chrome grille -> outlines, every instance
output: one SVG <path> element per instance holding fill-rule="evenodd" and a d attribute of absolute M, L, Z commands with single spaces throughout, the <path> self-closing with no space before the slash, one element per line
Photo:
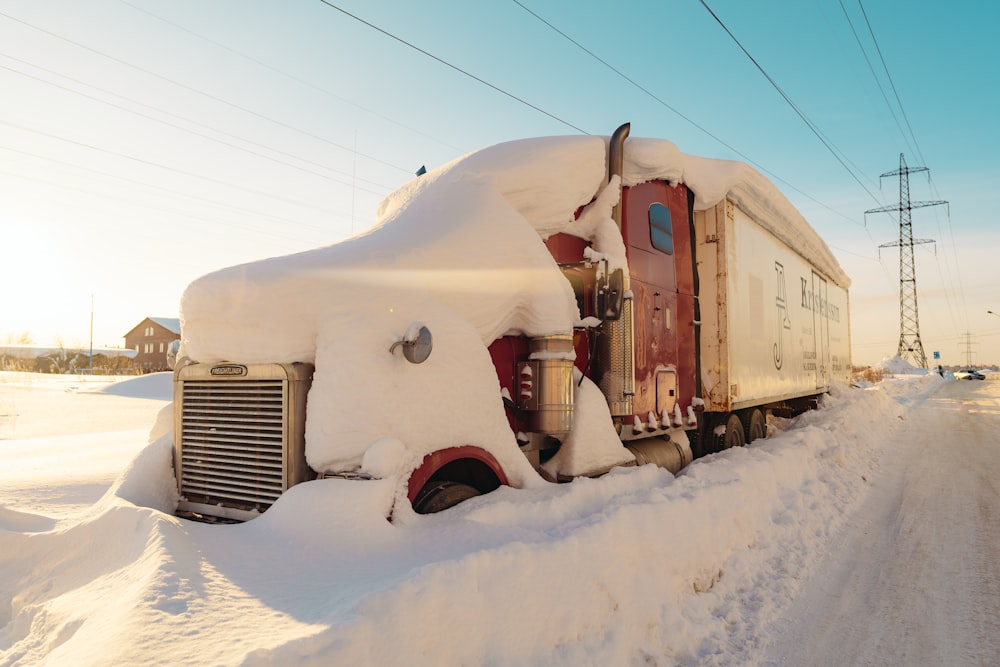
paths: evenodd
<path fill-rule="evenodd" d="M 307 478 L 308 470 L 304 458 L 304 434 L 305 401 L 312 369 L 308 364 L 272 364 L 268 365 L 227 365 L 225 369 L 240 368 L 246 370 L 241 376 L 213 375 L 211 365 L 190 365 L 177 370 L 175 381 L 175 461 L 181 510 L 231 519 L 248 519 L 265 510 L 289 487 Z"/>
<path fill-rule="evenodd" d="M 283 491 L 283 407 L 285 399 L 284 383 L 280 380 L 264 381 L 241 381 L 228 379 L 215 381 L 193 381 L 184 383 L 181 443 L 181 494 L 186 495 L 202 495 L 224 501 L 272 504 Z"/>

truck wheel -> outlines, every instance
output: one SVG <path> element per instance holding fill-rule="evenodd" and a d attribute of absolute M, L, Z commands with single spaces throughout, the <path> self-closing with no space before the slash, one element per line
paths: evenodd
<path fill-rule="evenodd" d="M 758 408 L 754 408 L 750 410 L 746 425 L 745 437 L 746 443 L 750 443 L 757 439 L 766 437 L 766 421 L 763 412 Z"/>
<path fill-rule="evenodd" d="M 483 494 L 479 490 L 469 485 L 447 480 L 435 480 L 427 483 L 417 495 L 412 504 L 414 511 L 419 514 L 429 514 L 439 512 L 451 508 L 463 501 Z"/>
<path fill-rule="evenodd" d="M 742 446 L 746 444 L 745 431 L 742 421 L 737 413 L 730 413 L 726 420 L 726 430 L 724 435 L 717 436 L 717 449 L 719 450 Z"/>

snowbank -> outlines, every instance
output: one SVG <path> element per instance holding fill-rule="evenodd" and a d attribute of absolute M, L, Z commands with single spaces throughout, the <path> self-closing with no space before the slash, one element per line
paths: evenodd
<path fill-rule="evenodd" d="M 792 420 L 772 420 L 769 439 L 698 460 L 677 477 L 653 467 L 621 469 L 603 477 L 521 490 L 504 488 L 435 516 L 399 511 L 391 524 L 384 517 L 395 492 L 391 481 L 318 480 L 295 486 L 258 520 L 231 526 L 195 525 L 154 509 L 173 485 L 163 472 L 169 444 L 156 439 L 85 516 L 54 522 L 22 512 L 0 511 L 0 665 L 213 664 L 227 665 L 440 664 L 753 664 L 763 652 L 764 629 L 781 614 L 780 601 L 792 598 L 819 563 L 825 547 L 880 477 L 881 452 L 904 417 L 945 381 L 935 374 L 892 379 L 864 391 L 837 387 L 818 410 Z"/>
<path fill-rule="evenodd" d="M 124 379 L 120 379 L 103 387 L 85 390 L 136 398 L 145 398 L 167 400 L 171 400 L 173 391 L 173 374 L 169 372 L 160 372 Z"/>
<path fill-rule="evenodd" d="M 903 359 L 899 355 L 889 356 L 882 359 L 875 367 L 887 374 L 896 375 L 917 375 L 928 374 L 928 370 L 914 366 L 907 361 Z"/>

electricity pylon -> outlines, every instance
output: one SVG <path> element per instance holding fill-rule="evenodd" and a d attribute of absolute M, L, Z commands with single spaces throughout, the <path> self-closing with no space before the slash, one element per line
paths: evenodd
<path fill-rule="evenodd" d="M 974 354 L 974 347 L 979 344 L 972 340 L 972 336 L 971 332 L 967 332 L 964 334 L 965 342 L 960 344 L 961 346 L 965 348 L 966 360 L 966 367 L 972 367 L 973 363 L 972 358 Z"/>
<path fill-rule="evenodd" d="M 935 242 L 928 239 L 914 239 L 912 233 L 911 209 L 944 204 L 948 201 L 911 202 L 909 192 L 909 174 L 929 170 L 925 167 L 908 167 L 901 152 L 899 169 L 881 174 L 880 179 L 890 176 L 899 176 L 899 203 L 865 211 L 866 214 L 898 210 L 899 220 L 899 241 L 882 244 L 878 248 L 898 246 L 900 250 L 900 335 L 897 355 L 905 360 L 912 359 L 922 368 L 927 368 L 926 355 L 920 338 L 913 245 Z"/>

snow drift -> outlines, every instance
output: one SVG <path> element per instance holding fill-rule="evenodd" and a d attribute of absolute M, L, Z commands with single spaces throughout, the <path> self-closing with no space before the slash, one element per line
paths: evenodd
<path fill-rule="evenodd" d="M 187 522 L 153 508 L 170 508 L 173 482 L 166 474 L 170 441 L 157 438 L 141 453 L 100 502 L 81 515 L 54 522 L 24 512 L 0 511 L 0 665 L 210 664 L 235 665 L 412 664 L 672 664 L 691 665 L 751 663 L 763 652 L 762 630 L 781 613 L 776 602 L 794 597 L 825 548 L 879 476 L 881 451 L 903 417 L 945 380 L 935 375 L 899 377 L 868 390 L 836 389 L 815 412 L 770 423 L 771 438 L 696 461 L 677 477 L 651 466 L 619 470 L 603 477 L 521 490 L 504 488 L 436 516 L 399 512 L 391 525 L 383 518 L 394 493 L 391 481 L 318 480 L 295 486 L 259 519 L 241 525 L 211 526 Z"/>

